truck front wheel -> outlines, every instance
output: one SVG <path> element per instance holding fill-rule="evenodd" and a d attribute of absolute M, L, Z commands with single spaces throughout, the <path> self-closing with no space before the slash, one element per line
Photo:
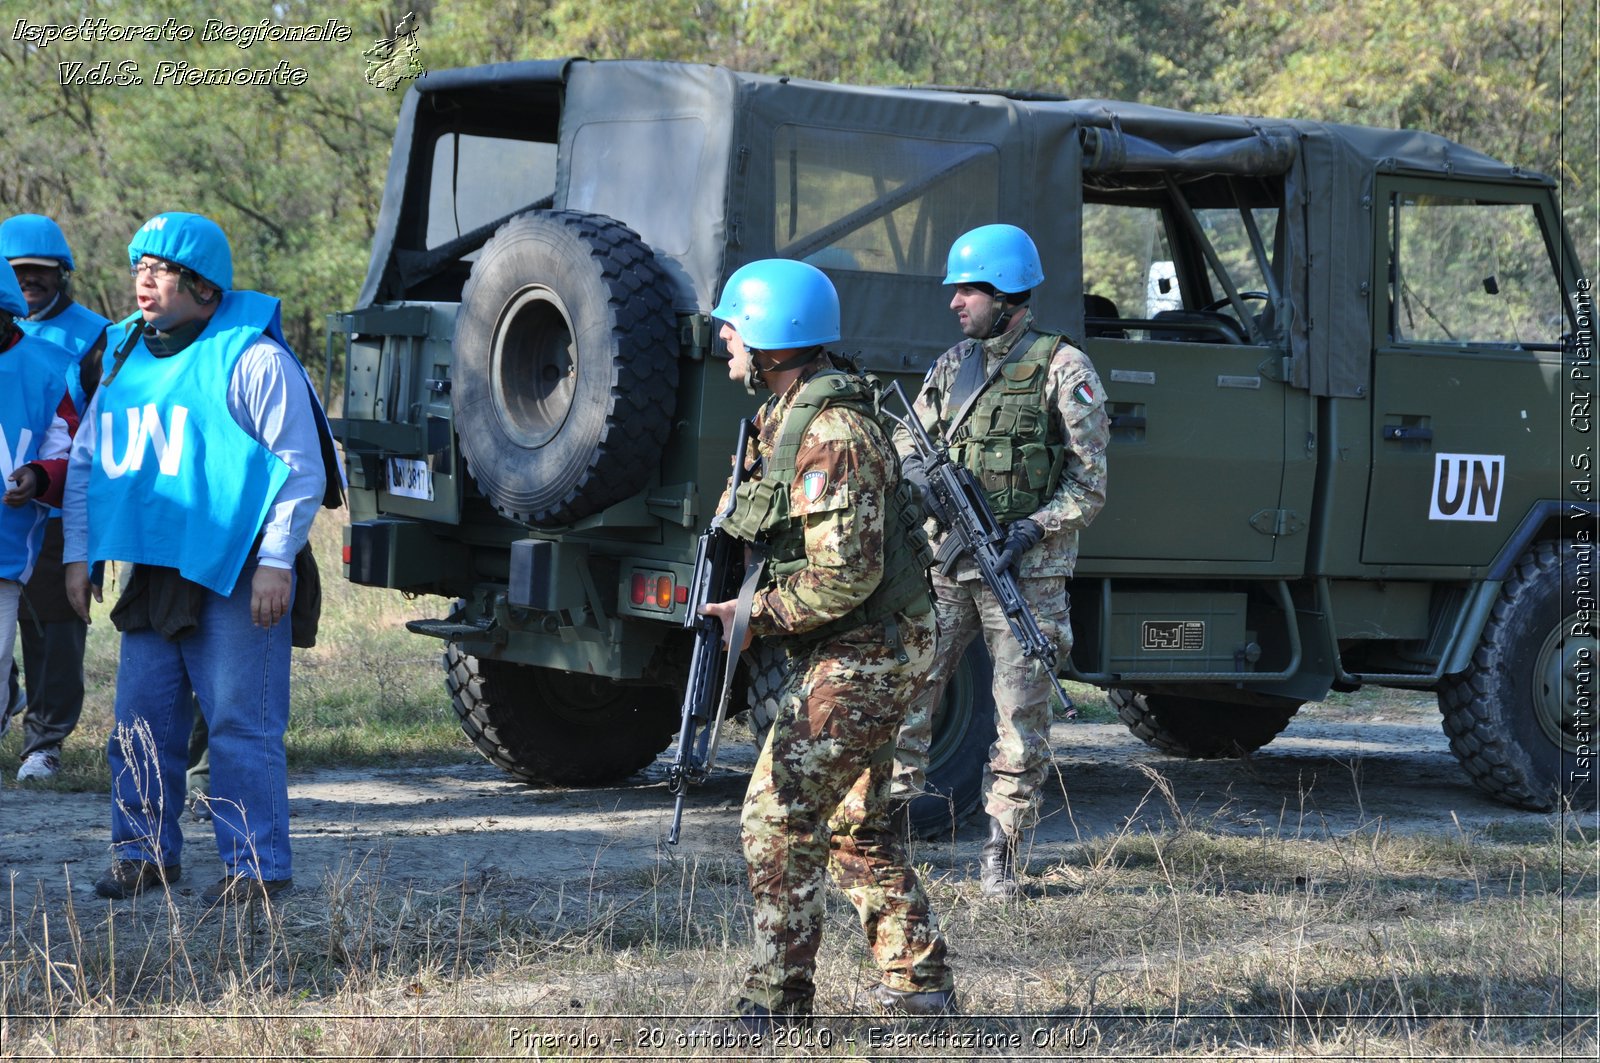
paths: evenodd
<path fill-rule="evenodd" d="M 1116 688 L 1108 690 L 1108 699 L 1125 725 L 1140 739 L 1165 754 L 1192 759 L 1216 759 L 1242 756 L 1266 745 L 1283 730 L 1299 708 L 1299 702 L 1287 700 L 1280 703 L 1236 703 L 1169 694 L 1147 694 Z"/>
<path fill-rule="evenodd" d="M 488 760 L 512 775 L 536 785 L 591 786 L 618 782 L 649 765 L 674 737 L 678 716 L 672 690 L 618 685 L 607 680 L 553 669 L 476 658 L 449 642 L 445 654 L 446 686 L 465 734 Z"/>
<path fill-rule="evenodd" d="M 1466 671 L 1448 679 L 1437 695 L 1450 747 L 1477 786 L 1508 805 L 1547 811 L 1566 801 L 1583 808 L 1595 804 L 1594 748 L 1596 637 L 1592 609 L 1581 608 L 1580 589 L 1592 597 L 1592 578 L 1580 574 L 1580 559 L 1573 543 L 1542 542 L 1523 554 L 1501 592 Z"/>

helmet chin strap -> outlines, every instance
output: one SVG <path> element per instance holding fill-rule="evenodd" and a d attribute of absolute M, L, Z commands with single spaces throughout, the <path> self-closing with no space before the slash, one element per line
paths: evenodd
<path fill-rule="evenodd" d="M 996 298 L 998 302 L 998 309 L 985 339 L 995 338 L 1003 334 L 1006 328 L 1010 318 L 1021 304 L 1012 304 L 1008 293 L 996 291 Z"/>
<path fill-rule="evenodd" d="M 759 365 L 759 356 L 765 352 L 755 349 L 749 349 L 749 360 L 745 374 L 744 385 L 749 394 L 756 395 L 758 388 L 766 386 L 765 375 L 769 373 L 780 373 L 803 366 L 817 359 L 824 350 L 820 344 L 801 351 L 787 359 L 764 367 Z"/>

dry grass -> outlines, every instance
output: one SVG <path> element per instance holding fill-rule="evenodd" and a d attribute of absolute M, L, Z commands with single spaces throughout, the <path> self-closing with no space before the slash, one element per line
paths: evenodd
<path fill-rule="evenodd" d="M 876 978 L 850 909 L 835 895 L 820 974 L 822 1018 L 806 1043 L 783 1046 L 780 1058 L 1315 1058 L 1530 1059 L 1593 1054 L 1596 1044 L 1596 837 L 1576 824 L 1480 834 L 1392 835 L 1377 827 L 1311 838 L 1266 827 L 1246 837 L 1233 821 L 1183 822 L 1160 833 L 1127 830 L 1080 845 L 1056 866 L 1033 866 L 1028 903 L 1010 907 L 982 899 L 957 853 L 932 845 L 917 855 L 954 953 L 965 1015 L 936 1024 L 871 1019 L 864 997 Z M 267 911 L 210 911 L 188 898 L 145 898 L 134 905 L 88 909 L 12 894 L 0 954 L 0 1048 L 11 1058 L 213 1058 L 241 1053 L 274 1058 L 723 1058 L 726 1054 L 684 1039 L 684 1031 L 735 996 L 747 944 L 748 910 L 740 863 L 664 859 L 649 870 L 536 886 L 477 875 L 436 893 L 395 887 L 384 865 L 345 866 Z M 1148 800 L 1162 801 L 1162 779 L 1153 774 Z"/>
<path fill-rule="evenodd" d="M 477 871 L 449 888 L 422 890 L 380 862 L 347 863 L 267 909 L 211 911 L 189 896 L 156 896 L 117 906 L 28 890 L 13 879 L 0 905 L 0 1058 L 217 1059 L 731 1058 L 744 1054 L 797 1058 L 1527 1059 L 1595 1056 L 1600 913 L 1594 817 L 1515 817 L 1477 830 L 1451 824 L 1432 835 L 1396 834 L 1373 822 L 1342 832 L 1286 814 L 1278 823 L 1221 811 L 1200 819 L 1153 768 L 1143 803 L 1163 810 L 1159 831 L 1126 826 L 1032 862 L 1028 903 L 1006 907 L 978 896 L 970 846 L 926 845 L 915 854 L 950 943 L 965 1014 L 939 1023 L 873 1019 L 864 996 L 877 979 L 851 910 L 834 894 L 819 978 L 826 1017 L 787 1044 L 755 1052 L 721 1049 L 684 1033 L 735 997 L 750 941 L 743 863 L 664 857 L 646 871 L 608 872 L 602 859 L 587 879 L 532 884 Z M 294 763 L 461 756 L 464 742 L 444 704 L 434 644 L 399 628 L 427 606 L 346 584 L 338 576 L 338 522 L 322 520 L 318 537 L 328 596 L 322 645 L 297 655 Z M 108 789 L 103 766 L 115 658 L 109 623 L 97 622 L 90 641 L 90 708 L 69 748 L 67 788 Z M 1389 695 L 1332 700 L 1321 711 L 1371 716 L 1401 705 Z M 15 771 L 16 738 L 0 749 L 0 771 Z"/>

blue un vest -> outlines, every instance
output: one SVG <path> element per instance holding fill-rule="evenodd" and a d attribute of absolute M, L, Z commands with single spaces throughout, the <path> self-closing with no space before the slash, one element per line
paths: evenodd
<path fill-rule="evenodd" d="M 0 354 L 0 478 L 8 479 L 16 469 L 36 459 L 66 388 L 62 367 L 71 364 L 70 354 L 51 342 L 25 334 L 14 346 Z M 43 537 L 48 511 L 42 506 L 30 503 L 19 507 L 0 506 L 0 578 L 26 582 L 32 571 Z"/>
<path fill-rule="evenodd" d="M 78 370 L 78 364 L 104 333 L 110 321 L 74 302 L 62 312 L 44 320 L 34 321 L 19 318 L 15 323 L 26 332 L 54 343 L 69 353 L 71 366 L 66 373 L 66 390 L 70 393 L 76 410 L 82 413 L 86 406 L 85 393 Z"/>
<path fill-rule="evenodd" d="M 276 495 L 289 475 L 289 466 L 239 426 L 228 409 L 227 397 L 233 372 L 243 354 L 265 335 L 283 344 L 277 299 L 249 291 L 230 291 L 198 339 L 176 355 L 156 359 L 140 338 L 110 382 L 97 394 L 98 433 L 87 492 L 89 561 L 116 560 L 176 568 L 183 577 L 224 596 L 231 593 Z M 137 314 L 123 325 L 138 327 Z"/>

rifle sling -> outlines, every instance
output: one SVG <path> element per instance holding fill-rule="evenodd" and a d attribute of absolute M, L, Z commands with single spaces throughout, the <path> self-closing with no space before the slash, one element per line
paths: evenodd
<path fill-rule="evenodd" d="M 748 630 L 755 592 L 762 582 L 766 563 L 765 549 L 758 544 L 752 545 L 746 566 L 745 576 L 739 592 L 734 618 L 727 635 L 727 654 L 724 669 L 722 687 L 720 691 L 702 771 L 708 775 L 714 766 L 720 740 L 720 733 L 726 714 L 727 704 L 738 665 L 745 634 Z"/>

